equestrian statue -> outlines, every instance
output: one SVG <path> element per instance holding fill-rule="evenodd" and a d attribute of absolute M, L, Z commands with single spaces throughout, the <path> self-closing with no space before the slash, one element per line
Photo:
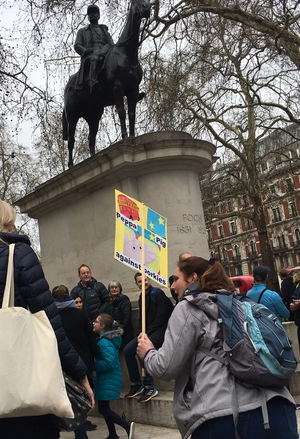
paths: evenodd
<path fill-rule="evenodd" d="M 139 41 L 141 20 L 147 18 L 144 29 L 148 23 L 150 15 L 150 0 L 131 0 L 131 5 L 128 13 L 127 20 L 118 42 L 114 44 L 106 26 L 98 23 L 101 14 L 97 5 L 88 6 L 87 13 L 90 24 L 78 31 L 74 47 L 76 52 L 81 56 L 81 64 L 78 72 L 71 76 L 65 88 L 63 118 L 63 139 L 68 141 L 69 160 L 68 166 L 73 167 L 73 151 L 75 139 L 75 128 L 80 117 L 84 118 L 89 126 L 89 147 L 91 156 L 95 155 L 95 140 L 101 118 L 105 107 L 115 105 L 120 119 L 122 138 L 127 137 L 126 120 L 126 111 L 124 105 L 124 95 L 127 99 L 129 126 L 129 136 L 135 136 L 135 118 L 137 101 L 142 98 L 143 94 L 139 92 L 139 85 L 141 81 L 143 72 L 138 59 L 138 49 L 141 42 Z"/>

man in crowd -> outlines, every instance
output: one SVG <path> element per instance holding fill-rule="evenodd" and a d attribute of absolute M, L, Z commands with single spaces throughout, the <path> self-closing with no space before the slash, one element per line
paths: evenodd
<path fill-rule="evenodd" d="M 279 270 L 279 275 L 282 281 L 281 284 L 281 294 L 283 302 L 284 303 L 288 310 L 290 310 L 290 305 L 292 302 L 292 296 L 295 290 L 295 285 L 293 281 L 293 277 L 289 275 L 289 273 L 285 270 L 281 270 L 280 272 Z M 292 310 L 290 313 L 290 321 L 294 321 L 294 313 Z"/>
<path fill-rule="evenodd" d="M 265 306 L 274 314 L 281 320 L 283 318 L 289 318 L 290 314 L 288 309 L 285 306 L 281 298 L 277 292 L 267 289 L 266 285 L 268 280 L 268 275 L 270 271 L 270 268 L 266 266 L 258 266 L 253 269 L 254 284 L 253 288 L 248 291 L 247 294 L 248 297 L 255 302 L 263 304 Z"/>
<path fill-rule="evenodd" d="M 72 289 L 71 294 L 72 298 L 75 299 L 78 297 L 81 297 L 83 304 L 82 310 L 86 313 L 92 324 L 97 317 L 101 313 L 109 313 L 109 294 L 106 288 L 103 284 L 92 277 L 92 273 L 90 268 L 86 264 L 82 264 L 78 269 L 78 276 L 80 280 L 77 286 Z"/>
<path fill-rule="evenodd" d="M 162 346 L 164 340 L 164 336 L 170 316 L 173 310 L 173 305 L 171 301 L 161 289 L 152 287 L 149 279 L 146 275 L 145 279 L 146 309 L 146 333 L 154 345 L 157 350 Z M 157 395 L 158 391 L 154 387 L 153 378 L 147 372 L 142 383 L 136 358 L 137 350 L 137 338 L 135 338 L 125 346 L 124 351 L 125 358 L 131 382 L 131 386 L 129 392 L 124 396 L 129 399 L 134 397 L 140 395 L 138 402 L 146 402 Z M 134 277 L 137 286 L 142 290 L 142 274 L 138 272 Z M 139 299 L 140 321 L 140 331 L 141 333 L 142 314 L 141 293 Z"/>

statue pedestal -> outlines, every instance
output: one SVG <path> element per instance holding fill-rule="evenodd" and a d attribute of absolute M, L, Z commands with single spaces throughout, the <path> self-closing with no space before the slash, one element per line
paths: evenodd
<path fill-rule="evenodd" d="M 136 290 L 133 278 L 135 272 L 114 259 L 115 211 L 115 188 L 140 201 L 167 218 L 168 224 L 169 274 L 173 273 L 179 253 L 186 251 L 204 257 L 209 256 L 206 232 L 199 183 L 199 176 L 207 171 L 212 164 L 215 147 L 209 142 L 193 139 L 189 134 L 181 132 L 155 132 L 144 135 L 119 141 L 76 166 L 41 185 L 32 193 L 18 201 L 21 211 L 38 220 L 39 224 L 43 269 L 51 288 L 59 284 L 64 284 L 70 288 L 78 284 L 77 268 L 83 263 L 91 267 L 93 276 L 107 286 L 108 282 L 114 279 L 120 281 L 125 292 Z"/>

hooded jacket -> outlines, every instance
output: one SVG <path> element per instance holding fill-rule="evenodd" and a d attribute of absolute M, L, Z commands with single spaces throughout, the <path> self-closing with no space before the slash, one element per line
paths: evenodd
<path fill-rule="evenodd" d="M 218 322 L 219 314 L 217 302 L 217 294 L 213 292 L 200 292 L 197 284 L 193 284 L 185 291 L 183 299 L 175 308 L 169 322 L 163 345 L 158 351 L 152 350 L 147 353 L 144 359 L 144 363 L 147 370 L 151 375 L 167 381 L 175 378 L 174 405 L 174 416 L 183 439 L 187 439 L 198 426 L 211 419 L 232 415 L 232 391 L 234 384 L 234 379 L 227 366 L 215 359 L 199 351 L 196 346 L 205 347 L 220 356 L 226 358 L 226 354 L 222 348 L 223 342 L 220 326 Z M 252 410 L 261 406 L 261 391 L 257 388 L 247 388 L 236 382 L 236 388 L 239 411 L 244 412 Z M 263 388 L 267 401 L 277 396 L 285 398 L 294 405 L 294 400 L 285 386 L 281 388 Z"/>
<path fill-rule="evenodd" d="M 122 328 L 124 332 L 122 338 L 122 344 L 120 348 L 121 349 L 129 342 L 133 339 L 133 331 L 131 319 L 132 313 L 132 309 L 130 301 L 127 295 L 121 294 L 114 298 L 110 295 L 110 314 L 114 320 L 118 322 L 120 328 Z"/>
<path fill-rule="evenodd" d="M 100 400 L 106 400 L 108 401 L 118 399 L 120 395 L 122 383 L 122 376 L 121 367 L 119 359 L 119 351 L 122 341 L 123 328 L 117 328 L 110 331 L 108 331 L 102 334 L 98 342 L 98 346 L 100 353 L 95 359 L 95 364 L 96 378 L 94 388 L 95 399 Z"/>
<path fill-rule="evenodd" d="M 80 296 L 83 301 L 83 310 L 90 320 L 92 322 L 97 318 L 99 314 L 104 313 L 109 313 L 109 294 L 105 286 L 101 282 L 97 282 L 96 278 L 92 278 L 88 283 L 86 288 L 80 281 L 77 286 L 72 289 L 71 294 L 72 298 L 75 299 Z"/>
<path fill-rule="evenodd" d="M 64 330 L 70 342 L 84 362 L 87 368 L 87 374 L 89 378 L 94 370 L 94 359 L 99 353 L 99 352 L 95 336 L 90 322 L 88 318 L 81 310 L 77 309 L 74 301 L 69 295 L 65 295 L 65 299 L 62 303 L 58 298 L 54 300 L 56 306 L 57 306 Z"/>

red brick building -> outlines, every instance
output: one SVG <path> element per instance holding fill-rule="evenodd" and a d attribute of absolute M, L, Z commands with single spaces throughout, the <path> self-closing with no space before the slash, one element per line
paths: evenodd
<path fill-rule="evenodd" d="M 277 269 L 292 267 L 300 265 L 300 142 L 300 127 L 293 125 L 289 128 L 291 135 L 285 133 L 267 138 L 262 145 L 264 155 L 257 170 L 258 176 L 263 182 L 264 191 L 262 195 L 269 239 L 272 247 Z M 251 213 L 252 205 L 251 200 L 235 183 L 228 171 L 230 163 L 223 167 L 219 165 L 202 179 L 201 184 L 210 252 L 220 259 L 228 275 L 232 276 L 244 274 L 251 274 L 254 267 L 261 264 L 261 251 L 258 233 L 255 225 L 250 218 L 239 216 L 241 208 L 246 213 Z"/>

